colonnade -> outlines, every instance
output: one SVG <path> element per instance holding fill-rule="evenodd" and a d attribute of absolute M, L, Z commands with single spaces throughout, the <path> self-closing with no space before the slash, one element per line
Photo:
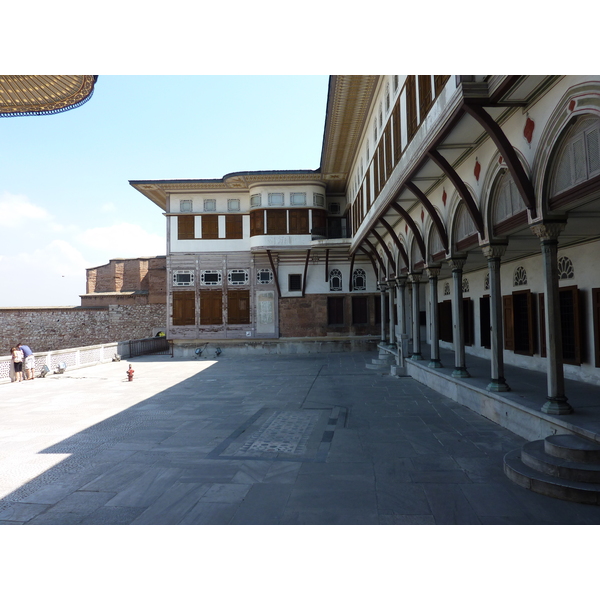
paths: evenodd
<path fill-rule="evenodd" d="M 429 299 L 428 322 L 430 333 L 431 354 L 428 366 L 434 368 L 442 368 L 439 352 L 438 279 L 441 269 L 441 264 L 428 264 L 423 270 L 396 276 L 380 282 L 381 302 L 381 343 L 398 344 L 412 328 L 412 360 L 422 360 L 420 324 L 420 285 L 424 272 L 429 282 Z M 547 402 L 541 407 L 541 411 L 550 414 L 567 414 L 574 412 L 565 395 L 558 271 L 558 236 L 565 226 L 565 222 L 545 222 L 532 225 L 531 230 L 539 238 L 541 245 L 541 258 L 544 280 L 545 324 L 547 356 Z M 490 310 L 490 380 L 487 389 L 494 392 L 508 392 L 510 388 L 505 379 L 504 368 L 503 310 L 500 273 L 502 257 L 506 250 L 507 242 L 481 245 L 480 248 L 487 260 L 489 274 Z M 470 378 L 466 364 L 464 329 L 463 296 L 463 268 L 467 258 L 465 254 L 445 258 L 452 273 L 453 300 L 452 310 L 453 345 L 455 360 L 452 376 L 456 378 Z M 407 323 L 407 289 L 410 283 L 412 294 L 411 323 Z M 387 338 L 385 316 L 386 299 L 389 307 L 389 317 Z"/>

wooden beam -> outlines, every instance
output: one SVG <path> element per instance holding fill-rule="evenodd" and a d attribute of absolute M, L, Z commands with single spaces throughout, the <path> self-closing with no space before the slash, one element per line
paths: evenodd
<path fill-rule="evenodd" d="M 433 222 L 440 236 L 444 249 L 448 254 L 448 245 L 449 246 L 447 233 L 442 221 L 441 220 L 439 215 L 426 195 L 415 185 L 408 180 L 404 185 L 424 206 Z"/>
<path fill-rule="evenodd" d="M 387 256 L 394 273 L 396 272 L 396 267 L 394 259 L 392 254 L 381 236 L 377 232 L 374 227 L 371 232 L 376 238 L 382 247 Z M 389 272 L 388 275 L 389 277 Z"/>
<path fill-rule="evenodd" d="M 460 196 L 465 203 L 478 232 L 484 238 L 484 225 L 482 216 L 474 200 L 465 184 L 453 168 L 443 156 L 436 149 L 431 149 L 426 155 L 436 163 L 450 180 L 458 192 Z"/>
<path fill-rule="evenodd" d="M 306 284 L 306 279 L 308 267 L 308 264 L 310 256 L 311 250 L 309 249 L 308 248 L 307 252 L 304 270 L 302 286 L 302 297 L 304 298 L 305 294 Z"/>
<path fill-rule="evenodd" d="M 535 192 L 532 184 L 513 146 L 500 126 L 482 106 L 475 106 L 465 103 L 464 108 L 465 112 L 475 119 L 484 129 L 489 136 L 493 141 L 500 152 L 510 172 L 522 198 L 526 206 L 531 212 L 534 219 L 536 215 L 536 209 Z"/>
<path fill-rule="evenodd" d="M 372 251 L 374 255 L 377 259 L 380 265 L 382 273 L 382 277 L 386 274 L 385 265 L 381 257 L 374 246 L 366 237 L 363 241 Z"/>
<path fill-rule="evenodd" d="M 281 293 L 278 278 L 278 274 L 275 268 L 273 260 L 271 253 L 269 249 L 266 250 L 270 263 L 274 276 L 274 280 L 275 280 L 278 297 L 281 297 Z"/>
<path fill-rule="evenodd" d="M 355 259 L 355 253 L 352 253 L 351 258 L 350 268 L 349 285 L 349 291 L 352 292 L 353 290 L 353 270 Z"/>
<path fill-rule="evenodd" d="M 410 267 L 410 265 L 406 250 L 405 249 L 391 225 L 382 217 L 379 220 L 383 225 L 389 233 L 393 239 L 396 245 L 408 270 Z M 398 272 L 395 274 L 400 275 L 399 271 L 401 270 L 398 265 Z"/>
<path fill-rule="evenodd" d="M 422 257 L 423 262 L 427 262 L 426 254 L 426 250 L 423 238 L 416 224 L 412 218 L 405 209 L 400 206 L 397 202 L 393 202 L 389 204 L 400 216 L 404 218 L 409 227 L 412 231 L 414 235 L 420 250 Z"/>

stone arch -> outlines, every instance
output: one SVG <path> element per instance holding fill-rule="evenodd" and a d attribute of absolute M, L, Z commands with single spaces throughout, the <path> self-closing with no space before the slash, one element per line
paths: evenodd
<path fill-rule="evenodd" d="M 470 223 L 470 228 L 472 231 L 471 236 L 477 235 L 477 226 L 473 220 L 465 202 L 460 197 L 456 191 L 452 197 L 449 212 L 450 217 L 447 229 L 449 237 L 449 244 L 451 252 L 454 250 L 460 250 L 459 246 L 463 238 L 458 239 L 459 233 L 458 228 L 460 224 L 466 221 Z M 473 194 L 472 189 L 468 190 Z"/>
<path fill-rule="evenodd" d="M 433 222 L 430 218 L 426 223 L 426 232 L 427 262 L 438 262 L 445 257 L 445 251 L 442 240 L 438 231 Z"/>
<path fill-rule="evenodd" d="M 600 81 L 587 81 L 573 86 L 567 90 L 556 106 L 545 126 L 540 137 L 533 163 L 532 176 L 537 201 L 538 217 L 548 216 L 548 188 L 552 176 L 553 164 L 567 136 L 580 118 L 594 116 L 600 119 Z"/>

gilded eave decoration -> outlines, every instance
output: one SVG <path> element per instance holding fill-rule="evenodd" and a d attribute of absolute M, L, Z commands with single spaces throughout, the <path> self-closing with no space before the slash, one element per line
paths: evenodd
<path fill-rule="evenodd" d="M 97 76 L 89 75 L 0 75 L 0 117 L 23 116 L 53 114 L 76 108 L 86 102 L 92 95 Z"/>

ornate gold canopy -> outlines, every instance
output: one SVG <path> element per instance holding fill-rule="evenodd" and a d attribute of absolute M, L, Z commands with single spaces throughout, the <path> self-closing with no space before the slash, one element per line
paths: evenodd
<path fill-rule="evenodd" d="M 75 108 L 86 102 L 92 95 L 97 76 L 87 75 L 0 75 L 0 117 L 50 114 L 61 112 Z"/>

